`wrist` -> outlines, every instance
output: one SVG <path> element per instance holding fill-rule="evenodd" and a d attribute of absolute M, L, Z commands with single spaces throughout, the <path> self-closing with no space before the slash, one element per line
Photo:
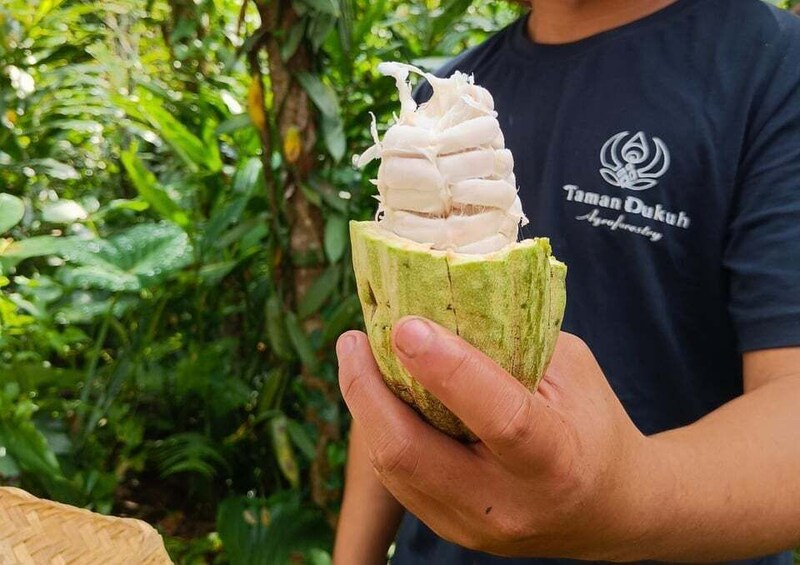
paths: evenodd
<path fill-rule="evenodd" d="M 640 435 L 621 459 L 608 500 L 617 501 L 607 505 L 608 510 L 602 523 L 609 524 L 610 536 L 601 536 L 599 558 L 606 561 L 627 562 L 657 559 L 662 551 L 663 533 L 673 528 L 670 524 L 675 520 L 676 510 L 677 475 L 674 462 L 675 456 L 668 446 L 656 438 Z"/>

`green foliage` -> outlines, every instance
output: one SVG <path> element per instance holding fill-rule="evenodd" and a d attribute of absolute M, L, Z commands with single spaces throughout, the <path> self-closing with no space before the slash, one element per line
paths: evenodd
<path fill-rule="evenodd" d="M 24 204 L 21 199 L 13 195 L 0 193 L 0 234 L 8 231 L 19 223 L 22 219 L 24 215 Z"/>
<path fill-rule="evenodd" d="M 369 110 L 385 121 L 397 103 L 393 82 L 375 74 L 379 60 L 404 60 L 430 66 L 480 40 L 515 16 L 515 9 L 499 4 L 477 7 L 461 0 L 409 3 L 392 0 L 301 0 L 288 3 L 298 16 L 285 30 L 264 31 L 255 4 L 241 1 L 111 0 L 102 3 L 6 0 L 0 9 L 0 235 L 0 482 L 21 486 L 37 494 L 115 514 L 132 514 L 155 523 L 166 536 L 177 562 L 279 563 L 301 558 L 310 563 L 330 563 L 331 526 L 338 508 L 348 423 L 337 392 L 332 343 L 341 332 L 362 324 L 349 263 L 347 221 L 370 217 L 374 208 L 368 176 L 352 169 L 346 157 L 369 146 Z M 289 77 L 308 95 L 309 125 L 292 124 L 292 135 L 284 135 L 269 64 L 261 53 L 272 32 Z M 297 248 L 294 201 L 299 193 L 320 219 L 310 245 Z M 251 88 L 258 73 L 264 74 L 264 92 Z M 296 61 L 311 61 L 295 72 Z"/>
<path fill-rule="evenodd" d="M 326 563 L 325 557 L 320 557 L 320 550 L 330 547 L 330 536 L 320 513 L 303 508 L 295 495 L 286 496 L 282 493 L 269 499 L 239 497 L 226 499 L 220 506 L 217 519 L 220 537 L 225 547 L 234 548 L 229 551 L 230 562 L 245 565 L 271 565 L 277 563 L 289 563 L 292 557 L 299 557 L 303 563 Z"/>

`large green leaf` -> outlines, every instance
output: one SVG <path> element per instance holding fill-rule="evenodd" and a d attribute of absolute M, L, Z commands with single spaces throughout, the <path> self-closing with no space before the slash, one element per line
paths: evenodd
<path fill-rule="evenodd" d="M 25 259 L 55 255 L 59 254 L 64 247 L 70 245 L 71 240 L 78 238 L 70 237 L 41 236 L 35 236 L 30 238 L 12 242 L 10 245 L 0 252 L 0 260 L 4 265 L 13 266 Z"/>
<path fill-rule="evenodd" d="M 282 473 L 293 488 L 297 488 L 300 482 L 299 467 L 295 453 L 287 431 L 287 419 L 285 415 L 281 414 L 271 419 L 270 424 L 270 428 L 273 450 L 274 454 Z"/>
<path fill-rule="evenodd" d="M 0 391 L 0 445 L 14 460 L 19 469 L 43 486 L 51 497 L 67 502 L 78 502 L 77 491 L 64 475 L 55 454 L 52 450 L 43 434 L 39 431 L 31 419 L 36 407 L 28 400 L 19 396 L 19 387 L 13 382 L 5 385 L 4 389 Z"/>
<path fill-rule="evenodd" d="M 327 220 L 325 224 L 324 239 L 324 247 L 326 255 L 331 262 L 336 262 L 340 260 L 346 250 L 348 241 L 347 218 L 339 214 L 332 214 Z"/>
<path fill-rule="evenodd" d="M 25 209 L 24 204 L 18 197 L 8 194 L 0 193 L 0 236 L 18 224 L 23 218 Z"/>
<path fill-rule="evenodd" d="M 314 52 L 317 52 L 327 37 L 336 25 L 337 17 L 329 14 L 321 13 L 311 17 L 306 35 L 311 45 Z"/>
<path fill-rule="evenodd" d="M 282 61 L 288 61 L 293 56 L 300 44 L 303 38 L 307 23 L 307 19 L 299 19 L 290 29 L 286 37 L 282 43 L 280 52 Z"/>
<path fill-rule="evenodd" d="M 151 455 L 159 467 L 161 477 L 165 478 L 177 474 L 187 473 L 200 475 L 207 478 L 215 477 L 219 469 L 228 469 L 228 464 L 223 455 L 211 439 L 201 434 L 190 432 L 174 434 L 165 440 L 154 443 Z"/>
<path fill-rule="evenodd" d="M 258 498 L 234 497 L 226 499 L 220 504 L 217 515 L 217 528 L 227 556 L 233 565 L 270 565 L 291 563 L 291 555 L 307 555 L 331 546 L 330 529 L 317 511 L 301 507 L 295 495 L 287 493 L 267 500 Z"/>
<path fill-rule="evenodd" d="M 221 235 L 228 226 L 239 221 L 249 201 L 257 189 L 263 187 L 263 166 L 260 158 L 251 158 L 244 162 L 237 171 L 233 181 L 233 192 L 236 196 L 221 203 L 212 213 L 205 230 L 204 238 L 206 247 L 216 246 L 222 247 L 220 240 Z"/>
<path fill-rule="evenodd" d="M 361 313 L 361 305 L 357 295 L 352 294 L 337 305 L 326 319 L 322 334 L 322 343 L 328 343 L 338 338 L 338 336 L 348 329 L 355 329 L 358 325 L 359 316 Z"/>
<path fill-rule="evenodd" d="M 449 0 L 444 3 L 442 12 L 431 21 L 431 31 L 432 39 L 437 38 L 452 26 L 453 22 L 457 19 L 462 16 L 466 9 L 472 4 L 473 0 Z"/>
<path fill-rule="evenodd" d="M 343 123 L 339 115 L 333 118 L 323 115 L 321 127 L 326 148 L 335 161 L 339 161 L 344 157 L 346 150 L 346 138 L 343 127 Z"/>
<path fill-rule="evenodd" d="M 293 312 L 288 312 L 285 319 L 287 332 L 289 340 L 297 353 L 302 363 L 313 373 L 317 373 L 319 369 L 319 362 L 309 337 L 301 326 L 297 317 Z"/>
<path fill-rule="evenodd" d="M 113 98 L 116 104 L 133 117 L 150 124 L 159 136 L 166 141 L 193 171 L 198 171 L 204 169 L 214 172 L 219 171 L 222 165 L 218 152 L 209 148 L 203 140 L 194 134 L 182 123 L 178 119 L 165 109 L 162 101 L 147 93 L 143 93 L 137 104 L 118 96 Z"/>
<path fill-rule="evenodd" d="M 79 179 L 80 175 L 73 166 L 67 163 L 59 162 L 52 158 L 48 158 L 32 160 L 28 162 L 38 173 L 60 180 L 72 180 Z"/>
<path fill-rule="evenodd" d="M 309 461 L 313 461 L 316 456 L 316 448 L 308 432 L 299 421 L 290 419 L 287 422 L 287 431 L 289 436 L 294 444 L 303 454 Z"/>
<path fill-rule="evenodd" d="M 337 264 L 328 267 L 310 286 L 300 302 L 298 306 L 298 316 L 303 319 L 317 312 L 333 293 L 336 289 L 340 279 L 341 270 Z"/>
<path fill-rule="evenodd" d="M 62 281 L 72 286 L 119 291 L 136 291 L 159 284 L 192 262 L 192 250 L 187 234 L 177 226 L 169 223 L 140 224 L 116 234 L 107 239 L 87 241 L 70 240 L 70 244 L 61 248 L 61 256 L 77 267 L 63 268 L 60 273 Z"/>
<path fill-rule="evenodd" d="M 301 4 L 310 9 L 317 12 L 334 16 L 338 16 L 340 12 L 338 2 L 338 0 L 296 0 L 297 4 Z"/>
<path fill-rule="evenodd" d="M 339 116 L 340 108 L 339 101 L 336 93 L 331 86 L 321 81 L 319 77 L 310 73 L 301 72 L 296 74 L 296 78 L 314 103 L 323 114 L 334 119 Z"/>
<path fill-rule="evenodd" d="M 137 154 L 135 144 L 121 153 L 121 160 L 130 179 L 139 194 L 163 219 L 171 221 L 186 228 L 189 224 L 189 219 L 187 215 L 170 197 L 166 191 L 158 182 L 155 177 L 145 166 Z"/>
<path fill-rule="evenodd" d="M 287 360 L 294 360 L 295 356 L 292 345 L 289 339 L 284 319 L 285 316 L 282 304 L 278 296 L 274 294 L 267 299 L 265 313 L 265 327 L 267 340 L 272 350 L 280 359 Z"/>

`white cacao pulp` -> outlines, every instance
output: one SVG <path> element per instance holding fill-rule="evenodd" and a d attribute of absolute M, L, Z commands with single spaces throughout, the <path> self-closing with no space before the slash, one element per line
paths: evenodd
<path fill-rule="evenodd" d="M 354 161 L 358 167 L 380 157 L 377 180 L 379 207 L 377 221 L 351 221 L 350 228 L 354 273 L 372 353 L 388 387 L 439 430 L 466 441 L 477 438 L 440 400 L 430 393 L 411 375 L 393 351 L 392 327 L 405 316 L 422 316 L 448 329 L 490 357 L 531 391 L 535 390 L 555 349 L 566 301 L 566 266 L 554 257 L 548 238 L 536 237 L 517 242 L 519 226 L 525 221 L 517 193 L 511 152 L 506 149 L 490 92 L 474 84 L 472 78 L 458 72 L 445 79 L 426 74 L 414 67 L 397 63 L 384 63 L 378 70 L 395 78 L 400 94 L 401 112 L 380 140 L 374 118 L 371 132 L 376 143 Z M 408 79 L 411 72 L 420 74 L 431 83 L 434 93 L 428 102 L 417 107 Z"/>
<path fill-rule="evenodd" d="M 511 152 L 506 149 L 491 95 L 487 90 L 475 84 L 472 77 L 456 71 L 450 78 L 439 78 L 410 65 L 392 62 L 379 65 L 378 70 L 385 75 L 394 77 L 399 91 L 401 107 L 400 114 L 381 140 L 373 120 L 372 134 L 376 144 L 354 159 L 356 166 L 362 167 L 377 157 L 381 162 L 376 181 L 379 204 L 376 218 L 380 227 L 402 237 L 438 250 L 449 250 L 460 253 L 479 254 L 491 253 L 517 241 L 519 227 L 527 223 L 518 197 Z M 408 79 L 411 72 L 421 75 L 430 83 L 434 93 L 428 102 L 418 106 L 412 97 Z"/>

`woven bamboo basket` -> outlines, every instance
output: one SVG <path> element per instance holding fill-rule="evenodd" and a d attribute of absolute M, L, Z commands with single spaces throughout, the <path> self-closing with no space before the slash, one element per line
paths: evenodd
<path fill-rule="evenodd" d="M 158 565 L 171 563 L 159 534 L 149 525 L 139 520 L 106 516 L 70 506 L 37 498 L 24 491 L 14 488 L 0 487 L 0 564 L 5 565 L 94 565 L 137 564 Z"/>

